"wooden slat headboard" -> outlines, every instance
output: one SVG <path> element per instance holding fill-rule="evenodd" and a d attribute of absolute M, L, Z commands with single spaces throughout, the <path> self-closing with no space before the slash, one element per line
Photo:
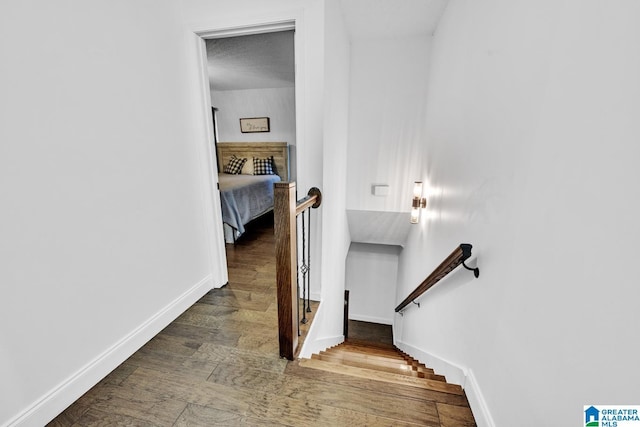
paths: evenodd
<path fill-rule="evenodd" d="M 287 142 L 217 142 L 217 149 L 218 166 L 220 171 L 233 155 L 240 158 L 247 158 L 249 162 L 254 157 L 265 158 L 273 156 L 278 174 L 283 181 L 289 181 L 289 151 Z"/>

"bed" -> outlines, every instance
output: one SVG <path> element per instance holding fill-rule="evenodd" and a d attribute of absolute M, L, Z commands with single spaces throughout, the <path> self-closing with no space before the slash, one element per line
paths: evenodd
<path fill-rule="evenodd" d="M 289 171 L 288 144 L 283 142 L 253 143 L 218 142 L 217 146 L 218 170 L 222 173 L 218 174 L 225 241 L 233 244 L 237 238 L 244 233 L 246 224 L 255 219 L 273 210 L 273 186 L 275 182 L 288 181 Z M 224 173 L 225 168 L 234 161 L 234 156 L 237 160 L 247 158 L 247 166 L 253 165 L 253 158 L 262 159 L 271 159 L 274 174 L 254 175 L 252 167 L 245 168 L 242 173 L 234 174 Z"/>

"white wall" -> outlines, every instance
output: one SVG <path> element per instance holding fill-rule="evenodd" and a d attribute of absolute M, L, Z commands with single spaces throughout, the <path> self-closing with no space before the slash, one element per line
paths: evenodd
<path fill-rule="evenodd" d="M 399 254 L 402 248 L 397 246 L 374 244 L 352 243 L 349 249 L 346 264 L 346 287 L 350 292 L 349 319 L 392 325 L 394 318 L 394 313 Z"/>
<path fill-rule="evenodd" d="M 424 159 L 418 154 L 425 139 L 425 116 L 427 97 L 427 80 L 429 61 L 430 37 L 426 35 L 414 35 L 394 38 L 353 39 L 351 53 L 348 164 L 346 185 L 347 209 L 394 212 L 409 212 L 414 181 L 421 178 L 421 166 Z M 386 247 L 376 248 L 372 245 L 351 245 L 347 269 L 347 286 L 350 290 L 350 312 L 353 319 L 385 323 L 392 323 L 397 265 L 397 252 L 393 262 L 388 258 L 390 254 L 382 255 L 380 251 Z M 390 194 L 381 197 L 372 195 L 371 188 L 372 184 L 388 184 Z M 374 269 L 381 275 L 373 275 L 371 268 L 374 262 L 381 261 L 383 257 L 391 270 Z M 371 234 L 379 228 L 381 224 L 371 223 Z M 369 278 L 365 288 L 358 278 Z"/>
<path fill-rule="evenodd" d="M 211 91 L 212 105 L 220 109 L 217 113 L 220 141 L 227 142 L 263 142 L 267 141 L 274 142 L 285 142 L 295 146 L 295 89 L 291 88 L 278 88 L 256 89 L 225 91 Z M 247 117 L 270 117 L 270 133 L 244 133 L 240 131 L 239 119 Z"/>
<path fill-rule="evenodd" d="M 347 209 L 404 212 L 409 212 L 413 182 L 419 178 L 422 158 L 414 155 L 424 141 L 424 114 L 426 106 L 426 89 L 429 60 L 429 36 L 416 35 L 397 38 L 369 39 L 354 39 L 351 50 L 351 82 L 350 86 L 348 167 L 347 184 Z M 371 195 L 371 184 L 389 184 L 389 195 L 383 198 Z"/>
<path fill-rule="evenodd" d="M 400 260 L 398 302 L 461 242 L 473 243 L 481 272 L 479 280 L 461 268 L 422 298 L 422 309 L 409 308 L 403 318 L 396 317 L 396 339 L 469 369 L 475 403 L 483 399 L 496 426 L 573 425 L 583 416 L 583 404 L 629 404 L 640 395 L 640 375 L 636 369 L 640 348 L 636 343 L 640 315 L 633 302 L 640 298 L 635 278 L 636 244 L 640 237 L 639 206 L 635 185 L 640 179 L 637 161 L 640 157 L 640 79 L 639 25 L 640 3 L 632 1 L 547 1 L 533 2 L 497 0 L 480 2 L 451 0 L 434 38 L 427 113 L 428 131 L 422 155 L 426 162 L 421 176 L 435 189 L 418 233 L 412 233 Z M 476 415 L 480 425 L 491 425 L 487 412 Z"/>
<path fill-rule="evenodd" d="M 349 238 L 346 211 L 346 190 L 344 185 L 348 168 L 347 159 L 349 111 L 349 101 L 348 90 L 350 82 L 349 74 L 350 66 L 350 47 L 342 14 L 338 0 L 326 0 L 325 5 L 325 86 L 323 164 L 324 212 L 322 253 L 324 261 L 323 266 L 323 299 L 332 305 L 329 317 L 329 322 L 325 322 L 328 332 L 341 334 L 342 328 L 342 314 L 345 274 L 345 262 L 349 245 Z"/>
<path fill-rule="evenodd" d="M 350 240 L 348 230 L 345 204 L 346 200 L 345 182 L 347 170 L 347 138 L 348 132 L 349 42 L 338 0 L 326 0 L 325 5 L 325 42 L 323 130 L 323 150 L 322 155 L 323 177 L 322 184 L 323 198 L 321 207 L 322 215 L 322 268 L 321 273 L 322 281 L 321 298 L 322 302 L 300 356 L 308 357 L 313 353 L 343 340 L 343 303 L 345 284 L 345 263 Z"/>
<path fill-rule="evenodd" d="M 214 285 L 222 272 L 211 272 L 206 213 L 206 190 L 199 152 L 207 142 L 197 138 L 188 95 L 192 90 L 184 63 L 185 42 L 178 5 L 171 1 L 127 1 L 53 2 L 32 0 L 23 2 L 2 2 L 0 13 L 0 55 L 3 59 L 0 81 L 0 189 L 2 208 L 0 238 L 0 425 L 42 425 L 67 406 Z"/>
<path fill-rule="evenodd" d="M 276 88 L 222 91 L 211 91 L 212 105 L 218 108 L 217 117 L 219 141 L 224 142 L 285 142 L 289 143 L 290 173 L 291 180 L 296 180 L 296 162 L 295 89 L 291 88 Z M 270 117 L 270 133 L 244 133 L 240 132 L 239 118 Z"/>

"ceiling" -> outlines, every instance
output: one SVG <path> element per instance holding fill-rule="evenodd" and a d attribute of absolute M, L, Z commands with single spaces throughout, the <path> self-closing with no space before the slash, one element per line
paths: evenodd
<path fill-rule="evenodd" d="M 432 35 L 435 30 L 445 8 L 448 0 L 341 0 L 340 4 L 342 8 L 346 26 L 353 40 L 395 37 L 401 37 L 413 35 Z"/>
<path fill-rule="evenodd" d="M 268 88 L 293 87 L 295 82 L 294 49 L 293 31 L 283 31 L 270 33 L 214 39 L 206 40 L 209 76 L 211 90 L 218 91 Z"/>
<path fill-rule="evenodd" d="M 295 86 L 294 31 L 285 31 L 206 40 L 209 75 L 211 90 L 218 91 L 250 89 L 291 87 Z M 430 35 L 434 33 L 448 0 L 340 0 L 346 26 L 352 41 L 418 35 Z"/>

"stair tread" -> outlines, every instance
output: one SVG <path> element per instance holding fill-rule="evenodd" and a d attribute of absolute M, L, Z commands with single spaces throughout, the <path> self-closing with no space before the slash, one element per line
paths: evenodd
<path fill-rule="evenodd" d="M 427 389 L 447 393 L 459 395 L 463 395 L 464 392 L 460 386 L 440 381 L 423 378 L 419 378 L 403 375 L 363 368 L 355 367 L 327 361 L 314 359 L 300 359 L 300 366 L 312 368 L 362 378 L 399 384 L 411 387 Z"/>
<path fill-rule="evenodd" d="M 332 349 L 339 349 L 355 353 L 359 353 L 373 355 L 383 357 L 394 358 L 402 360 L 405 360 L 405 356 L 396 350 L 382 350 L 370 349 L 365 347 L 357 346 L 353 346 L 343 343 L 331 348 Z"/>
<path fill-rule="evenodd" d="M 340 345 L 327 350 L 333 350 L 333 349 L 345 351 L 358 354 L 365 354 L 393 359 L 397 359 L 403 361 L 407 359 L 404 356 L 396 350 L 390 350 L 380 351 L 373 349 L 369 349 L 362 347 L 352 347 L 340 344 Z"/>
<path fill-rule="evenodd" d="M 385 350 L 391 350 L 395 352 L 396 348 L 393 344 L 389 344 L 380 342 L 368 341 L 350 338 L 344 341 L 344 343 L 352 345 L 362 346 L 363 347 L 380 349 Z"/>
<path fill-rule="evenodd" d="M 292 375 L 311 380 L 321 381 L 333 384 L 339 384 L 359 389 L 385 393 L 402 397 L 404 399 L 414 400 L 419 406 L 423 402 L 440 402 L 452 405 L 463 406 L 468 406 L 466 396 L 441 392 L 428 389 L 413 387 L 408 387 L 402 384 L 398 384 L 389 382 L 370 379 L 336 373 L 330 371 L 301 366 L 300 361 L 307 359 L 300 359 L 288 364 L 285 369 L 285 374 Z"/>
<path fill-rule="evenodd" d="M 368 361 L 372 363 L 378 363 L 386 365 L 397 366 L 412 366 L 411 363 L 407 363 L 406 359 L 398 359 L 381 356 L 365 353 L 350 352 L 350 351 L 339 348 L 334 348 L 321 352 L 321 354 L 329 354 L 333 356 L 338 357 L 349 359 L 353 359 L 364 360 Z"/>
<path fill-rule="evenodd" d="M 392 373 L 419 378 L 424 378 L 438 381 L 447 382 L 444 376 L 426 372 L 422 372 L 414 369 L 408 365 L 401 367 L 388 366 L 376 364 L 371 364 L 361 360 L 348 359 L 332 357 L 331 355 L 319 354 L 321 355 L 313 354 L 312 358 L 351 366 Z"/>
<path fill-rule="evenodd" d="M 373 366 L 398 369 L 404 371 L 412 371 L 434 377 L 434 379 L 440 379 L 435 377 L 442 377 L 435 374 L 433 370 L 421 364 L 410 363 L 405 360 L 395 360 L 380 358 L 362 353 L 356 353 L 344 352 L 336 350 L 322 351 L 319 354 L 331 357 L 337 360 L 340 360 L 356 362 Z"/>
<path fill-rule="evenodd" d="M 433 369 L 427 367 L 423 364 L 409 357 L 403 357 L 399 355 L 397 357 L 390 357 L 358 351 L 352 351 L 341 346 L 337 346 L 320 353 L 324 353 L 346 358 L 376 361 L 380 361 L 386 364 L 398 364 L 411 366 L 417 371 L 434 374 Z"/>
<path fill-rule="evenodd" d="M 397 367 L 388 366 L 372 364 L 362 361 L 346 359 L 336 358 L 329 355 L 318 355 L 314 354 L 311 358 L 321 360 L 338 364 L 342 364 L 348 366 L 363 368 L 382 372 L 386 372 L 413 377 L 424 377 L 424 373 L 420 373 L 416 371 L 412 370 L 410 366 L 405 365 L 405 369 Z"/>
<path fill-rule="evenodd" d="M 344 351 L 353 354 L 359 354 L 378 357 L 389 358 L 401 361 L 417 368 L 421 371 L 427 373 L 435 374 L 434 370 L 426 366 L 410 356 L 402 352 L 398 349 L 394 347 L 393 349 L 385 350 L 383 354 L 371 351 L 367 348 L 362 346 L 350 346 L 347 341 L 337 345 L 326 350 L 327 352 L 340 351 Z"/>
<path fill-rule="evenodd" d="M 385 344 L 381 345 L 377 343 L 372 344 L 364 341 L 357 341 L 347 340 L 339 345 L 354 347 L 355 348 L 363 348 L 369 351 L 384 352 L 389 352 L 394 353 L 398 351 L 396 347 L 392 345 L 387 345 Z"/>

